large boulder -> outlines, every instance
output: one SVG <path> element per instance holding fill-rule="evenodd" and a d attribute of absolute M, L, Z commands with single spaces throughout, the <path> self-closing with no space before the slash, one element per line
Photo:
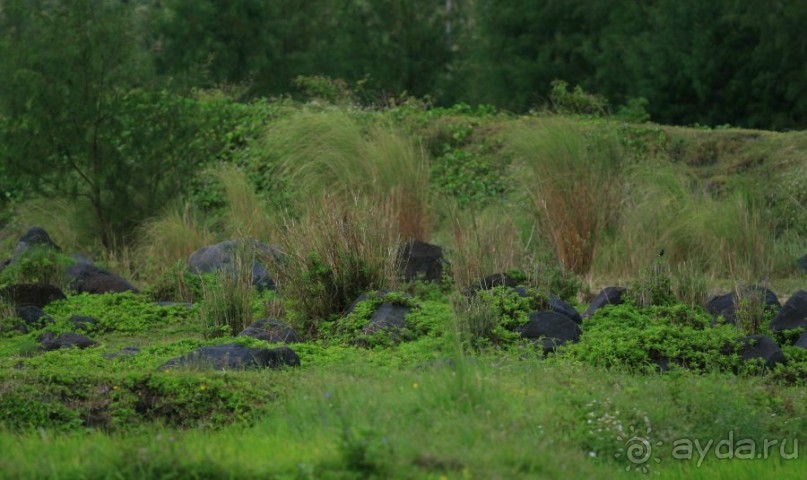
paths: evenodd
<path fill-rule="evenodd" d="M 76 348 L 83 349 L 97 345 L 97 342 L 83 335 L 70 332 L 61 334 L 57 336 L 50 332 L 44 332 L 38 339 L 42 349 L 47 351 L 65 348 Z"/>
<path fill-rule="evenodd" d="M 217 370 L 233 370 L 271 368 L 280 368 L 286 366 L 300 366 L 300 360 L 296 353 L 288 347 L 281 347 L 272 349 L 264 348 L 251 348 L 242 346 L 235 343 L 202 347 L 183 356 L 172 359 L 165 363 L 162 367 L 164 369 L 190 366 L 200 368 L 211 368 Z"/>
<path fill-rule="evenodd" d="M 41 227 L 36 226 L 30 228 L 18 241 L 12 255 L 12 262 L 19 260 L 25 253 L 35 247 L 52 249 L 58 252 L 60 249 L 51 239 L 47 232 Z"/>
<path fill-rule="evenodd" d="M 765 368 L 770 368 L 779 363 L 786 363 L 786 359 L 780 348 L 773 339 L 765 335 L 750 335 L 739 340 L 738 351 L 743 362 L 754 361 L 763 361 Z"/>
<path fill-rule="evenodd" d="M 101 294 L 106 293 L 118 293 L 130 291 L 137 292 L 137 289 L 127 281 L 115 274 L 92 265 L 81 263 L 77 263 L 68 268 L 67 272 L 67 276 L 69 288 L 79 293 Z"/>
<path fill-rule="evenodd" d="M 14 284 L 6 287 L 0 290 L 0 298 L 16 306 L 25 306 L 30 305 L 42 308 L 54 301 L 60 300 L 64 300 L 66 297 L 60 289 L 54 286 L 45 284 Z"/>
<path fill-rule="evenodd" d="M 777 312 L 782 308 L 775 293 L 765 287 L 753 285 L 740 288 L 730 293 L 712 298 L 707 304 L 706 308 L 707 312 L 711 314 L 716 321 L 721 316 L 726 323 L 734 325 L 737 320 L 737 312 L 740 307 L 742 302 L 749 300 L 759 301 L 763 303 L 763 309 L 772 312 Z"/>
<path fill-rule="evenodd" d="M 771 321 L 771 329 L 775 332 L 780 332 L 786 330 L 790 330 L 798 328 L 807 328 L 807 291 L 803 290 L 799 290 L 792 295 L 785 303 L 780 311 Z"/>
<path fill-rule="evenodd" d="M 620 305 L 623 301 L 623 296 L 627 290 L 625 287 L 611 286 L 603 289 L 591 302 L 589 306 L 582 316 L 584 318 L 590 318 L 599 309 L 607 305 Z"/>
<path fill-rule="evenodd" d="M 246 336 L 266 341 L 270 343 L 296 343 L 301 341 L 301 339 L 293 328 L 286 324 L 277 320 L 269 319 L 261 319 L 254 322 L 237 335 L 240 336 Z"/>
<path fill-rule="evenodd" d="M 802 348 L 807 349 L 807 331 L 806 331 L 802 333 L 802 334 L 799 338 L 795 343 L 794 346 Z"/>
<path fill-rule="evenodd" d="M 572 320 L 580 326 L 582 323 L 582 316 L 576 309 L 556 296 L 551 296 L 548 305 L 548 309 L 554 312 L 566 315 Z"/>
<path fill-rule="evenodd" d="M 189 269 L 194 273 L 200 274 L 220 272 L 231 274 L 237 274 L 238 254 L 241 253 L 250 256 L 252 284 L 261 290 L 275 288 L 275 282 L 270 276 L 266 266 L 261 259 L 269 258 L 279 262 L 281 253 L 278 247 L 259 242 L 255 240 L 228 240 L 220 243 L 203 247 L 191 254 L 188 261 Z"/>
<path fill-rule="evenodd" d="M 582 332 L 580 326 L 564 314 L 552 311 L 530 312 L 528 322 L 517 330 L 523 338 L 541 342 L 544 354 L 554 351 L 557 347 L 569 342 L 574 342 L 578 341 Z"/>
<path fill-rule="evenodd" d="M 421 241 L 415 240 L 402 245 L 398 252 L 401 268 L 400 273 L 405 281 L 423 280 L 434 282 L 440 282 L 442 278 L 444 260 L 441 247 Z"/>
<path fill-rule="evenodd" d="M 411 307 L 389 302 L 384 302 L 377 307 L 369 321 L 362 330 L 362 334 L 371 335 L 381 331 L 385 331 L 394 334 L 406 327 L 406 315 L 412 310 Z"/>

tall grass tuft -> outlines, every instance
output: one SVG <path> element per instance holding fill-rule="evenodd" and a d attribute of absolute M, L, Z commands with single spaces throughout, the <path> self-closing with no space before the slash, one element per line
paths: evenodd
<path fill-rule="evenodd" d="M 398 269 L 398 255 L 399 237 L 390 221 L 393 209 L 390 204 L 379 204 L 360 197 L 347 201 L 336 195 L 321 195 L 313 199 L 307 206 L 306 213 L 298 220 L 287 218 L 279 239 L 285 257 L 274 265 L 278 290 L 289 303 L 290 320 L 307 332 L 314 334 L 322 322 L 343 311 L 362 293 L 368 290 L 387 289 L 395 286 Z"/>
<path fill-rule="evenodd" d="M 715 276 L 727 276 L 735 278 L 764 278 L 772 271 L 774 252 L 772 238 L 759 210 L 741 191 L 726 197 L 715 198 L 701 188 L 696 180 L 681 173 L 669 165 L 654 164 L 635 168 L 630 177 L 631 195 L 626 198 L 624 211 L 618 231 L 613 241 L 608 247 L 599 266 L 604 271 L 625 273 L 637 270 L 648 263 L 663 249 L 667 260 L 673 267 L 687 262 L 690 272 L 698 264 L 702 272 Z"/>
<path fill-rule="evenodd" d="M 499 323 L 499 317 L 488 300 L 476 295 L 468 296 L 456 293 L 451 300 L 455 318 L 455 332 L 460 343 L 460 353 L 471 349 L 491 337 L 493 331 Z"/>
<path fill-rule="evenodd" d="M 200 317 L 206 332 L 211 336 L 225 335 L 234 336 L 252 323 L 252 300 L 254 293 L 252 282 L 252 265 L 256 252 L 249 242 L 245 242 L 243 246 L 236 250 L 233 262 L 232 269 L 218 271 L 215 275 L 205 276 L 202 282 L 202 297 L 200 309 Z"/>
<path fill-rule="evenodd" d="M 526 270 L 527 256 L 527 246 L 522 242 L 519 231 L 513 218 L 506 213 L 494 208 L 477 214 L 469 211 L 453 210 L 451 217 L 452 235 L 448 250 L 448 259 L 455 285 L 462 289 L 477 283 L 486 276 L 496 273 L 502 273 L 514 269 Z"/>
<path fill-rule="evenodd" d="M 8 301 L 2 296 L 0 296 L 0 335 L 4 334 L 14 328 L 15 319 L 17 315 L 16 309 L 14 305 Z"/>
<path fill-rule="evenodd" d="M 17 209 L 17 221 L 24 229 L 36 225 L 45 229 L 53 241 L 65 252 L 81 252 L 85 254 L 95 253 L 100 243 L 94 233 L 93 218 L 88 207 L 82 204 L 82 199 L 71 200 L 38 198 L 23 202 Z"/>
<path fill-rule="evenodd" d="M 207 226 L 200 213 L 189 203 L 172 205 L 159 216 L 147 221 L 139 230 L 139 241 L 137 245 L 137 255 L 147 277 L 155 277 L 178 263 L 186 263 L 190 255 L 199 248 L 214 243 L 215 237 Z"/>
<path fill-rule="evenodd" d="M 399 131 L 380 125 L 364 126 L 345 112 L 301 113 L 282 122 L 270 129 L 267 143 L 280 155 L 280 172 L 292 182 L 303 199 L 329 192 L 348 200 L 357 193 L 367 196 L 376 202 L 389 201 L 394 213 L 394 224 L 403 239 L 427 240 L 430 232 L 428 209 L 429 201 L 429 165 L 426 152 L 412 140 Z"/>
<path fill-rule="evenodd" d="M 587 274 L 591 269 L 599 242 L 610 216 L 619 207 L 621 192 L 620 152 L 616 140 L 606 133 L 592 130 L 585 131 L 577 124 L 560 116 L 536 121 L 524 121 L 513 126 L 506 139 L 507 147 L 515 157 L 518 177 L 529 196 L 541 229 L 547 236 L 563 268 L 579 274 Z"/>
<path fill-rule="evenodd" d="M 709 287 L 710 279 L 698 266 L 687 261 L 683 261 L 672 267 L 672 290 L 677 300 L 687 305 L 705 307 L 707 301 L 709 296 Z"/>
<path fill-rule="evenodd" d="M 214 171 L 213 175 L 223 185 L 226 198 L 226 211 L 224 215 L 225 228 L 230 235 L 239 238 L 267 239 L 273 237 L 276 231 L 275 225 L 267 214 L 267 210 L 244 172 L 233 165 L 223 164 Z"/>
<path fill-rule="evenodd" d="M 766 291 L 767 285 L 761 286 L 748 286 L 741 283 L 737 283 L 734 288 L 734 293 L 737 297 L 736 326 L 739 330 L 749 335 L 754 335 L 760 333 L 763 326 L 770 321 L 775 312 L 766 305 Z"/>

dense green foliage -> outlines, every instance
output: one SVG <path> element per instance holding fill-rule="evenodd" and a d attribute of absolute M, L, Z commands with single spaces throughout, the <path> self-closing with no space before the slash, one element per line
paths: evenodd
<path fill-rule="evenodd" d="M 786 440 L 790 451 L 806 427 L 807 350 L 794 345 L 804 329 L 773 333 L 762 295 L 741 293 L 734 326 L 715 321 L 701 309 L 711 294 L 755 284 L 769 286 L 783 298 L 806 285 L 797 260 L 807 251 L 807 134 L 729 128 L 726 124 L 784 130 L 807 127 L 803 1 L 585 0 L 521 2 L 510 0 L 0 0 L 0 288 L 24 282 L 60 286 L 68 297 L 46 305 L 44 318 L 0 298 L 0 478 L 607 478 L 636 466 L 624 458 L 630 441 L 640 437 L 659 455 L 645 465 L 661 478 L 803 477 L 804 461 L 782 458 L 748 462 L 672 461 L 670 451 L 676 438 Z M 282 332 L 302 364 L 294 368 L 212 371 L 206 363 L 166 368 L 165 364 L 199 348 L 233 343 L 252 348 L 281 346 L 238 334 L 257 318 Z M 628 286 L 623 305 L 604 307 L 582 322 L 580 339 L 550 351 L 541 340 L 521 337 L 534 312 L 557 308 L 556 296 L 580 312 L 605 283 Z M 144 293 L 74 294 L 65 273 L 77 252 L 131 281 Z M 190 253 L 225 239 L 253 239 L 273 245 L 262 253 L 246 249 L 230 260 L 237 272 L 199 275 L 187 269 Z M 433 284 L 404 280 L 401 270 L 403 243 L 415 238 L 442 246 L 441 275 Z M 768 368 L 740 358 L 746 334 L 772 336 L 787 361 Z M 43 225 L 60 249 L 40 247 L 13 254 L 15 240 L 31 225 Z M 94 340 L 89 347 L 52 349 L 54 336 L 78 332 Z M 271 287 L 259 292 L 253 287 L 253 259 L 265 265 Z M 521 286 L 481 289 L 485 277 Z M 390 321 L 374 316 L 381 305 L 393 311 Z M 692 127 L 650 124 L 649 119 Z"/>

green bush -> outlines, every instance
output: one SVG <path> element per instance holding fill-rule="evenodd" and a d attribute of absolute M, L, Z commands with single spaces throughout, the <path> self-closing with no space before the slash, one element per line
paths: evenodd
<path fill-rule="evenodd" d="M 547 297 L 536 289 L 528 288 L 523 293 L 511 288 L 500 286 L 490 289 L 477 291 L 471 296 L 457 296 L 452 299 L 459 334 L 466 343 L 475 348 L 483 347 L 491 344 L 502 346 L 510 344 L 519 339 L 520 335 L 514 330 L 528 322 L 528 313 L 543 310 L 548 306 Z"/>
<path fill-rule="evenodd" d="M 626 367 L 636 371 L 655 371 L 665 364 L 668 368 L 676 365 L 696 371 L 731 370 L 740 368 L 739 357 L 730 353 L 743 333 L 730 325 L 721 325 L 711 328 L 711 317 L 700 309 L 679 304 L 639 308 L 629 303 L 618 306 L 608 306 L 599 310 L 593 317 L 584 321 L 580 342 L 562 347 L 565 356 L 585 361 L 594 365 L 609 367 Z"/>
<path fill-rule="evenodd" d="M 579 84 L 570 92 L 566 81 L 556 79 L 551 82 L 551 90 L 549 96 L 551 108 L 554 112 L 562 114 L 587 115 L 598 117 L 608 114 L 608 101 L 602 96 L 586 92 L 582 88 Z"/>
<path fill-rule="evenodd" d="M 0 272 L 0 287 L 11 284 L 20 283 L 38 283 L 51 285 L 63 288 L 67 287 L 66 274 L 66 269 L 76 261 L 72 258 L 48 247 L 34 247 L 27 251 L 19 258 Z"/>
<path fill-rule="evenodd" d="M 166 326 L 176 328 L 187 324 L 193 315 L 193 311 L 183 306 L 162 307 L 153 303 L 149 297 L 129 292 L 122 293 L 110 293 L 98 295 L 90 294 L 71 295 L 66 299 L 48 304 L 44 310 L 58 320 L 65 320 L 74 315 L 88 316 L 99 320 L 98 329 L 102 331 L 127 333 L 131 334 L 148 332 L 154 329 Z"/>

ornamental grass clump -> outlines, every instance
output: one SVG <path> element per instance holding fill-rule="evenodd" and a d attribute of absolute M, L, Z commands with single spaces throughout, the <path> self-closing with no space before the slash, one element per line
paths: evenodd
<path fill-rule="evenodd" d="M 358 196 L 347 202 L 341 196 L 323 195 L 311 200 L 300 219 L 286 218 L 279 238 L 283 256 L 277 261 L 271 259 L 279 292 L 288 303 L 289 320 L 308 333 L 316 334 L 321 323 L 343 312 L 361 294 L 369 290 L 386 290 L 395 286 L 399 264 L 398 255 L 399 237 L 391 221 L 393 207 L 388 203 L 379 204 Z"/>
<path fill-rule="evenodd" d="M 355 194 L 366 196 L 375 202 L 386 201 L 391 209 L 393 222 L 402 238 L 408 240 L 427 240 L 430 232 L 429 207 L 429 163 L 425 151 L 412 139 L 401 132 L 380 124 L 363 124 L 345 112 L 309 113 L 304 112 L 284 120 L 269 129 L 265 141 L 269 150 L 279 157 L 279 173 L 293 185 L 300 198 L 310 198 L 327 192 L 348 203 Z"/>
<path fill-rule="evenodd" d="M 578 124 L 560 116 L 545 119 L 524 121 L 513 126 L 506 139 L 506 147 L 515 158 L 518 177 L 527 193 L 540 226 L 563 268 L 579 274 L 588 274 L 593 264 L 596 252 L 610 216 L 618 209 L 621 196 L 621 158 L 618 142 L 606 132 L 593 129 L 584 130 Z"/>
<path fill-rule="evenodd" d="M 252 266 L 257 254 L 252 242 L 243 242 L 242 246 L 236 250 L 231 268 L 219 270 L 213 274 L 205 274 L 201 283 L 202 299 L 199 313 L 206 333 L 210 336 L 228 335 L 235 336 L 253 322 L 252 301 L 255 291 L 253 287 Z"/>

